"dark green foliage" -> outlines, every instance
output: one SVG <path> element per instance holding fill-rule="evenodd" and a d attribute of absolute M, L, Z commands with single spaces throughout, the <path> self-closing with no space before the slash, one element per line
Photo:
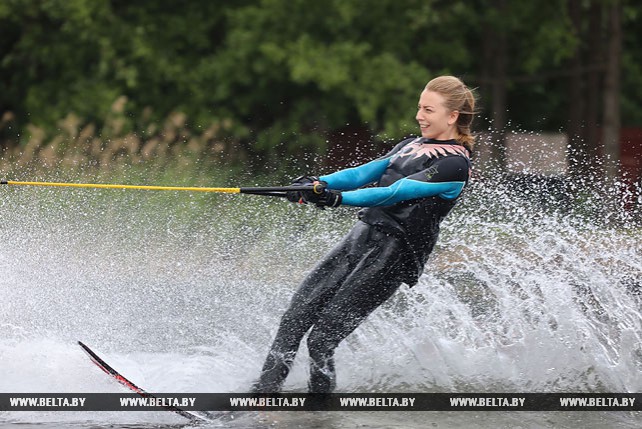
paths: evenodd
<path fill-rule="evenodd" d="M 416 101 L 423 85 L 434 76 L 451 72 L 480 90 L 482 112 L 478 126 L 485 127 L 484 117 L 491 117 L 488 84 L 482 77 L 484 40 L 503 34 L 508 38 L 506 73 L 509 126 L 556 131 L 565 127 L 569 105 L 567 64 L 583 35 L 574 34 L 568 12 L 569 0 L 518 2 L 503 0 L 444 1 L 432 0 L 324 0 L 192 0 L 188 1 L 60 0 L 5 0 L 0 3 L 0 115 L 11 111 L 15 118 L 9 130 L 7 116 L 0 127 L 0 145 L 14 144 L 29 122 L 55 134 L 61 119 L 72 113 L 101 130 L 112 111 L 113 102 L 125 95 L 123 132 L 145 133 L 143 125 L 155 120 L 160 123 L 173 112 L 183 112 L 187 117 L 186 127 L 196 132 L 225 121 L 229 135 L 243 144 L 244 149 L 268 162 L 284 155 L 297 158 L 326 152 L 328 135 L 347 126 L 365 129 L 380 139 L 397 139 L 415 131 L 414 117 Z M 640 16 L 635 7 L 625 2 L 622 112 L 624 125 L 640 125 L 642 70 L 639 66 Z"/>

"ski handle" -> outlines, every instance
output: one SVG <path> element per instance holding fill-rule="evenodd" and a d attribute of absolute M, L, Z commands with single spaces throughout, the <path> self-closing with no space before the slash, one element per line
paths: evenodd
<path fill-rule="evenodd" d="M 321 194 L 325 191 L 326 187 L 324 183 L 317 182 L 311 185 L 290 186 L 276 187 L 245 187 L 239 188 L 240 192 L 241 193 L 257 195 L 286 197 L 288 192 L 294 192 L 311 191 L 317 194 Z"/>
<path fill-rule="evenodd" d="M 100 189 L 126 189 L 149 190 L 187 191 L 196 192 L 233 193 L 239 193 L 268 196 L 286 197 L 288 192 L 312 191 L 317 194 L 322 194 L 325 190 L 325 184 L 320 182 L 310 185 L 271 187 L 251 187 L 229 188 L 199 187 L 156 186 L 132 185 L 108 184 L 71 183 L 49 182 L 34 182 L 2 180 L 0 185 L 29 186 L 54 187 L 89 188 Z"/>

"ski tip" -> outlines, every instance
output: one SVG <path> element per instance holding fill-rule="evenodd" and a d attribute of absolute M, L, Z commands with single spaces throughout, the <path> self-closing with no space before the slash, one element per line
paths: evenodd
<path fill-rule="evenodd" d="M 95 353 L 86 345 L 81 341 L 77 341 L 78 345 L 82 348 L 83 351 L 93 359 L 94 359 L 97 357 Z"/>

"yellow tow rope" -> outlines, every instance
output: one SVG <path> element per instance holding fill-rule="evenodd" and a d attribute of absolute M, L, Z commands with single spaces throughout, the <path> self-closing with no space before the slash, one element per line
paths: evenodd
<path fill-rule="evenodd" d="M 322 194 L 325 190 L 325 184 L 322 182 L 317 182 L 307 185 L 299 185 L 268 187 L 248 187 L 234 188 L 212 187 L 189 187 L 167 186 L 130 185 L 116 184 L 99 184 L 77 183 L 46 182 L 1 180 L 0 185 L 17 185 L 30 186 L 53 187 L 87 188 L 110 189 L 127 189 L 150 190 L 184 191 L 199 192 L 222 193 L 236 193 L 260 195 L 266 196 L 287 197 L 289 192 L 295 192 L 312 191 L 317 194 Z"/>
<path fill-rule="evenodd" d="M 241 188 L 200 187 L 157 186 L 133 185 L 111 184 L 99 184 L 77 183 L 42 182 L 16 181 L 6 180 L 8 181 L 1 181 L 0 184 L 14 185 L 35 186 L 60 187 L 85 188 L 114 189 L 128 189 L 151 190 L 185 191 L 200 192 L 235 193 L 241 193 Z"/>

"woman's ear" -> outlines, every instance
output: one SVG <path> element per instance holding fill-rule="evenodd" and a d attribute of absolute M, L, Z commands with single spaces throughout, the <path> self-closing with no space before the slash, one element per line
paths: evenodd
<path fill-rule="evenodd" d="M 456 123 L 458 119 L 459 115 L 459 111 L 455 110 L 450 113 L 448 121 L 448 125 L 452 125 Z"/>

